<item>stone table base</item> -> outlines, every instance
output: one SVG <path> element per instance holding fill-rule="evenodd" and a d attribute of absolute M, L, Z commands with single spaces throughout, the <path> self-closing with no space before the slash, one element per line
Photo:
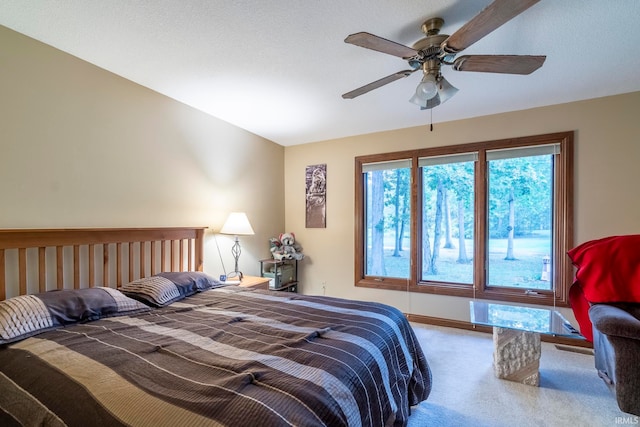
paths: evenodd
<path fill-rule="evenodd" d="M 493 329 L 494 353 L 494 370 L 496 377 L 533 386 L 539 386 L 539 361 L 541 354 L 541 347 L 540 334 L 533 332 L 528 332 L 505 328 L 495 327 Z"/>

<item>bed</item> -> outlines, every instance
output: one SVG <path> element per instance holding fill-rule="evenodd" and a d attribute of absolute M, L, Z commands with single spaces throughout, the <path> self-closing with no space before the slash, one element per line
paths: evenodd
<path fill-rule="evenodd" d="M 406 318 L 396 308 L 376 303 L 226 286 L 202 272 L 204 228 L 136 229 L 0 230 L 0 351 L 0 425 L 184 426 L 211 425 L 238 426 L 371 426 L 406 425 L 411 407 L 426 399 L 431 391 L 431 373 L 426 359 Z"/>

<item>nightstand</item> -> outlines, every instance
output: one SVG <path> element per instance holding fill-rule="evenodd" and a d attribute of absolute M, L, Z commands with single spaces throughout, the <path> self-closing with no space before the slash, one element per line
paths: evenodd
<path fill-rule="evenodd" d="M 241 282 L 238 286 L 259 289 L 269 290 L 269 278 L 261 277 L 250 276 L 244 275 Z"/>

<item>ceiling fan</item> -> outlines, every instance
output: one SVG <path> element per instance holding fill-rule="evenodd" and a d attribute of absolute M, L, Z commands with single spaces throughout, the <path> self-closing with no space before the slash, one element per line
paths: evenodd
<path fill-rule="evenodd" d="M 431 109 L 443 103 L 457 93 L 458 89 L 452 86 L 441 74 L 441 65 L 448 65 L 457 71 L 484 72 L 514 74 L 529 74 L 541 67 L 547 56 L 511 55 L 466 55 L 455 58 L 457 54 L 541 0 L 494 0 L 491 4 L 451 35 L 438 34 L 445 21 L 438 17 L 428 19 L 421 25 L 425 36 L 411 47 L 400 44 L 366 32 L 361 32 L 349 35 L 344 42 L 402 58 L 408 62 L 410 69 L 400 71 L 341 95 L 345 99 L 351 99 L 410 75 L 418 70 L 423 70 L 423 77 L 410 101 L 424 109 Z"/>

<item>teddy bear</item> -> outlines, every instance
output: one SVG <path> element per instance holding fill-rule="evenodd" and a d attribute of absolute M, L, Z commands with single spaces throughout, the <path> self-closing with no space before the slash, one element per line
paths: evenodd
<path fill-rule="evenodd" d="M 295 234 L 293 232 L 280 234 L 278 238 L 270 238 L 270 250 L 274 259 L 278 260 L 291 259 L 302 260 L 304 257 L 301 246 L 295 242 Z"/>
<path fill-rule="evenodd" d="M 287 259 L 293 259 L 300 260 L 304 258 L 304 254 L 302 252 L 302 248 L 295 240 L 295 234 L 292 232 L 288 233 L 284 233 L 280 234 L 279 239 L 282 245 L 283 251 Z"/>

